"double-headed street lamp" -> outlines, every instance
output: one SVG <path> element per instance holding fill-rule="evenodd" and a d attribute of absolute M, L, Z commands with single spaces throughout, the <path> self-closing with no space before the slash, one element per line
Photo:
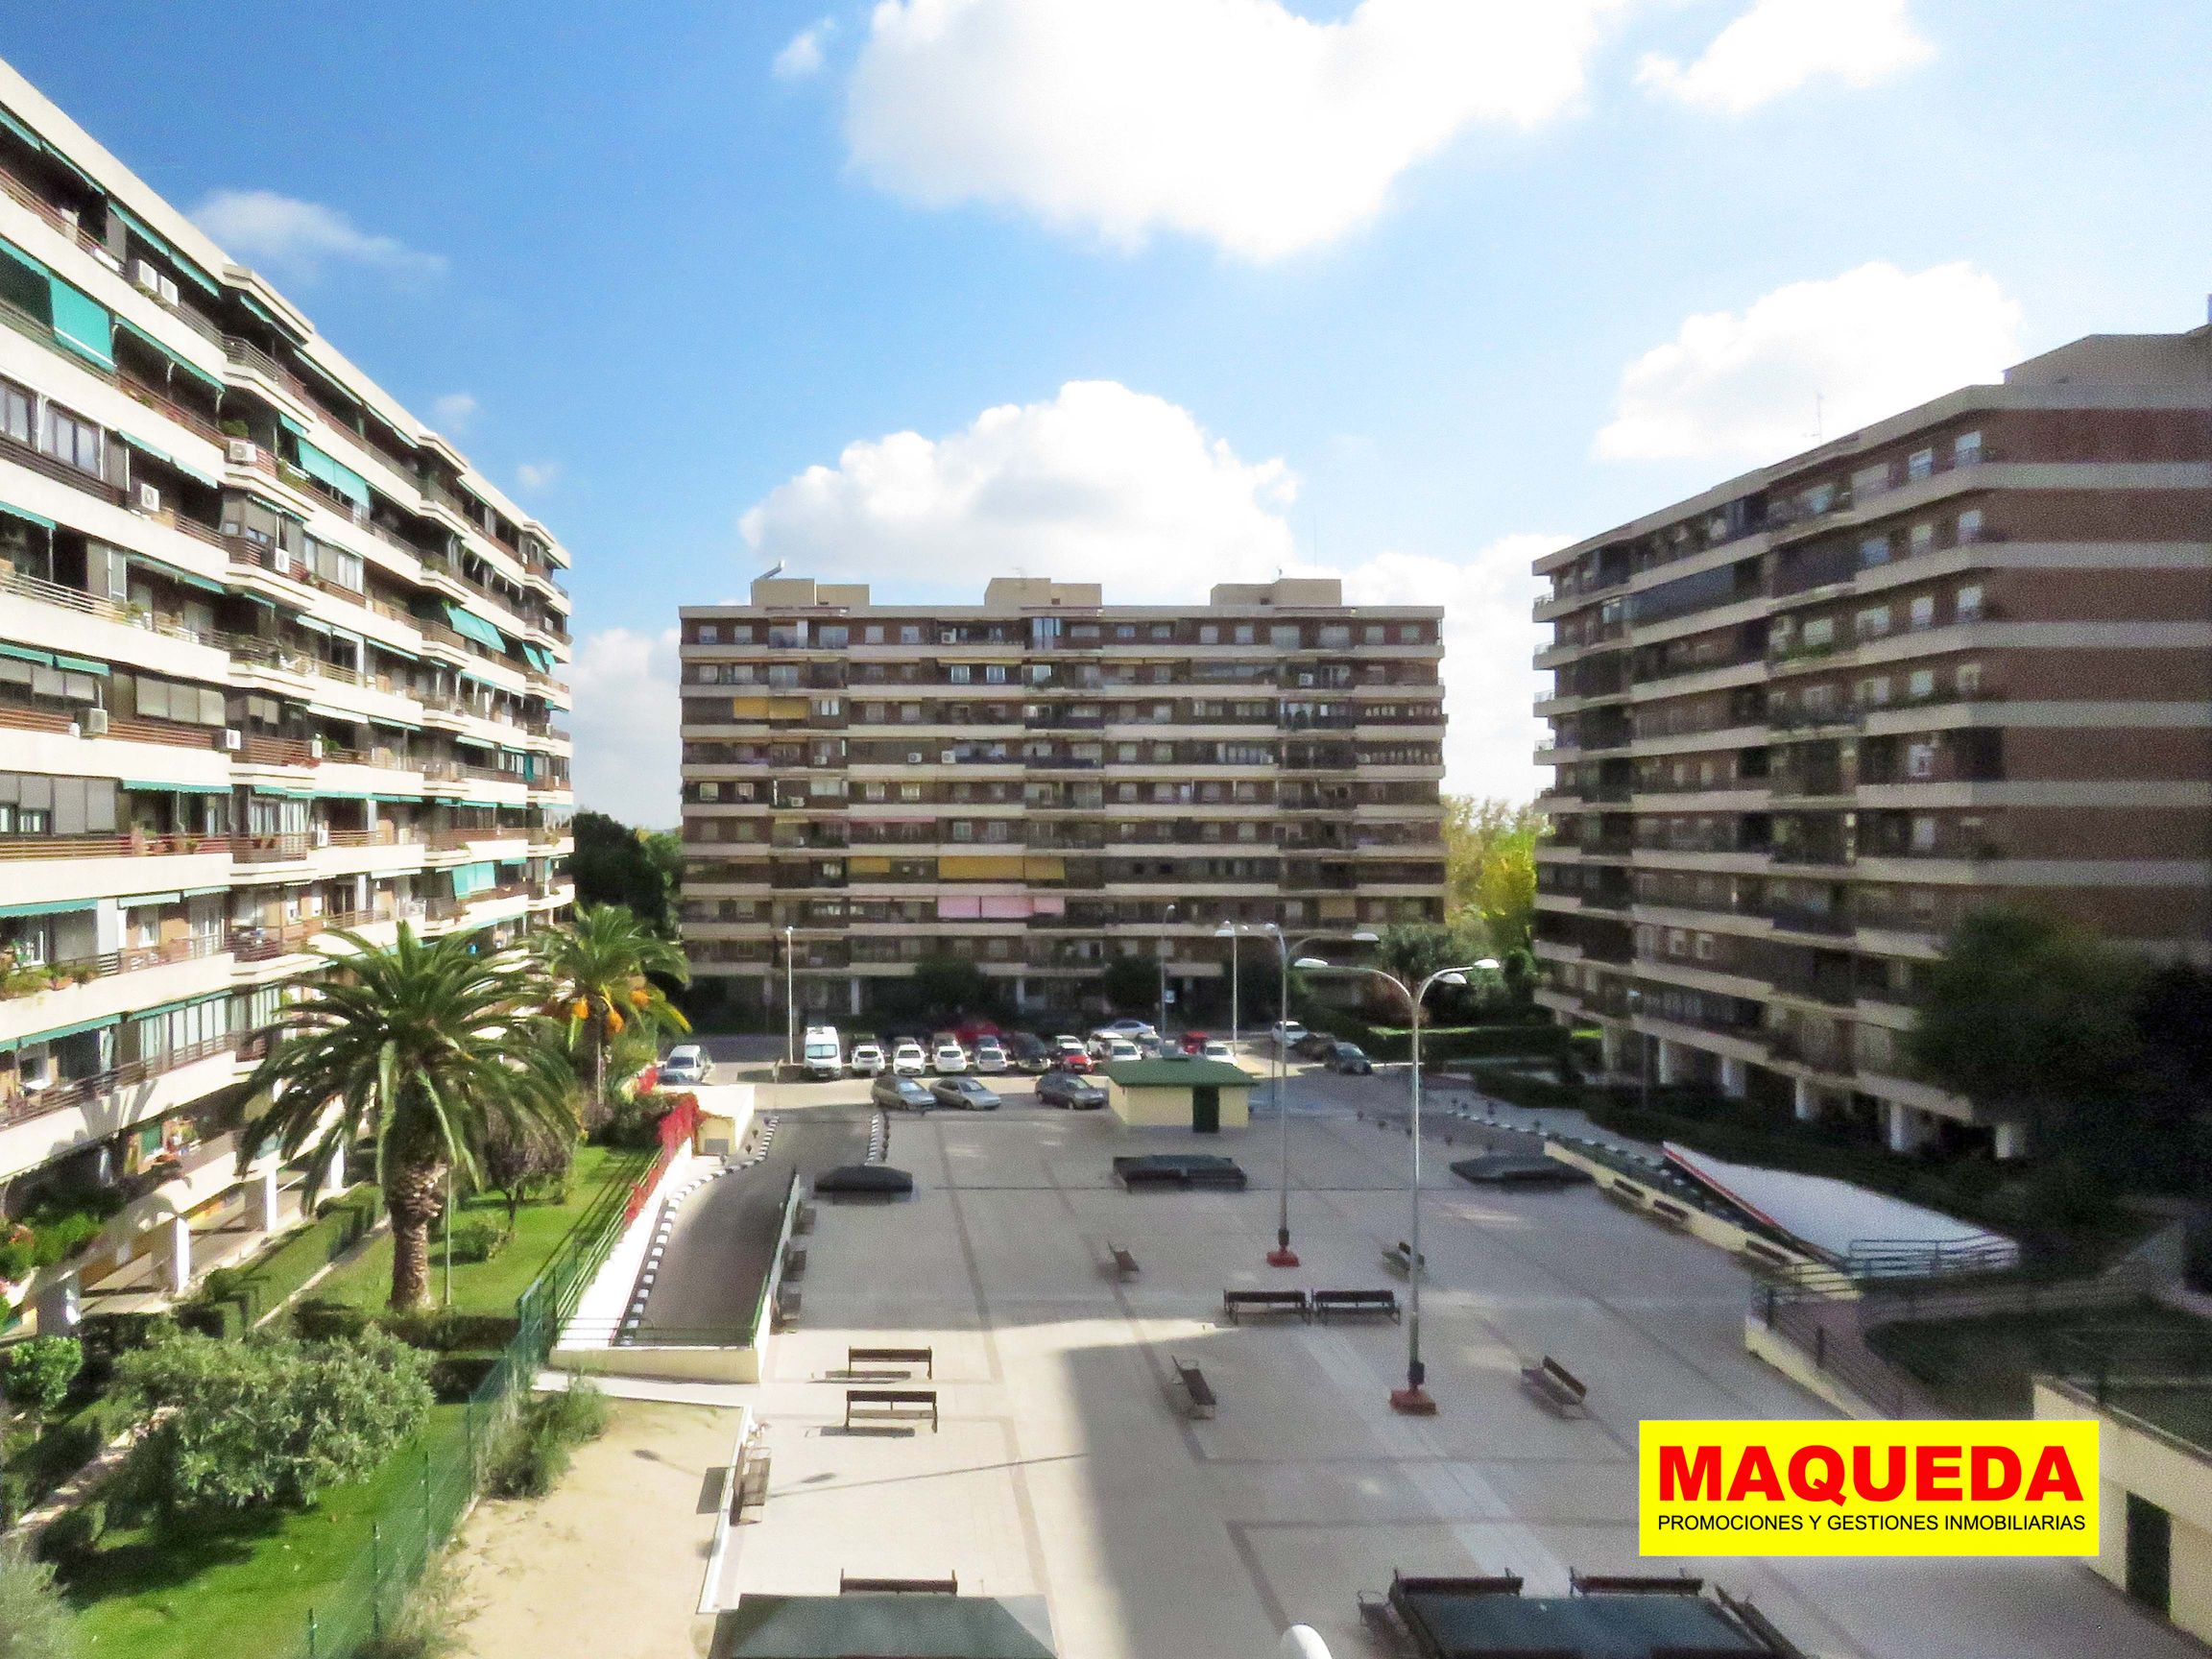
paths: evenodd
<path fill-rule="evenodd" d="M 1299 1267 L 1301 1260 L 1290 1247 L 1287 1220 L 1287 1193 L 1290 1186 L 1286 1097 L 1286 1052 L 1280 1026 L 1287 1018 L 1287 974 L 1290 968 L 1327 968 L 1325 961 L 1300 956 L 1293 962 L 1294 953 L 1323 939 L 1346 939 L 1358 943 L 1376 943 L 1380 936 L 1366 930 L 1346 935 L 1329 934 L 1313 935 L 1292 946 L 1276 924 L 1239 925 L 1223 922 L 1214 935 L 1231 941 L 1232 979 L 1232 1053 L 1236 1045 L 1239 1010 L 1238 966 L 1240 954 L 1239 938 L 1248 933 L 1272 939 L 1279 950 L 1278 1028 L 1275 1035 L 1275 1071 L 1273 1100 L 1278 1120 L 1281 1159 L 1277 1246 L 1265 1259 L 1271 1266 Z"/>
<path fill-rule="evenodd" d="M 1409 1288 L 1407 1366 L 1406 1387 L 1390 1392 L 1392 1409 L 1410 1414 L 1432 1415 L 1437 1407 L 1425 1387 L 1425 1367 L 1420 1355 L 1420 1294 L 1425 1266 L 1421 1245 L 1420 1204 L 1422 1164 L 1420 1036 L 1423 1005 L 1428 992 L 1437 984 L 1464 986 L 1469 973 L 1496 969 L 1497 963 L 1487 959 L 1459 968 L 1441 969 L 1426 976 L 1413 989 L 1382 969 L 1369 966 L 1349 966 L 1338 971 L 1368 974 L 1393 985 L 1410 1005 L 1410 1232 L 1407 1267 Z M 1326 969 L 1329 964 L 1302 961 L 1297 965 L 1306 969 Z"/>

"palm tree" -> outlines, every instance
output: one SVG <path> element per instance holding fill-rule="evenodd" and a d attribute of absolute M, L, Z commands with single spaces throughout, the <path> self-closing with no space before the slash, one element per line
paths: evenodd
<path fill-rule="evenodd" d="M 603 1112 L 607 1104 L 608 1056 L 613 1040 L 631 1021 L 661 1031 L 689 1032 L 688 1022 L 649 975 L 689 983 L 689 967 L 680 948 L 647 928 L 626 906 L 579 906 L 574 921 L 539 934 L 536 945 L 558 1007 L 565 1005 L 571 1045 L 586 1037 L 591 1046 L 593 1104 Z"/>
<path fill-rule="evenodd" d="M 390 949 L 373 947 L 354 931 L 338 931 L 319 950 L 330 963 L 277 1018 L 273 1046 L 249 1082 L 250 1098 L 266 1095 L 267 1104 L 241 1132 L 240 1170 L 272 1137 L 286 1160 L 308 1156 L 307 1197 L 310 1207 L 337 1151 L 368 1132 L 375 1137 L 375 1173 L 391 1214 L 395 1243 L 390 1306 L 402 1311 L 421 1305 L 428 1284 L 428 1239 L 451 1170 L 476 1174 L 476 1152 L 494 1127 L 517 1134 L 574 1136 L 573 1079 L 553 1026 L 543 1019 L 544 982 L 533 960 L 517 954 L 479 955 L 468 934 L 422 942 L 403 921 Z"/>

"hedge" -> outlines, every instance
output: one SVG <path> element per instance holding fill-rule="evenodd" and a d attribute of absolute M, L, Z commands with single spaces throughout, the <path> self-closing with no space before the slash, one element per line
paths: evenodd
<path fill-rule="evenodd" d="M 370 1234 L 382 1214 L 382 1191 L 373 1183 L 364 1183 L 324 1202 L 321 1214 L 310 1225 L 288 1236 L 246 1266 L 210 1273 L 199 1298 L 180 1314 L 187 1326 L 213 1335 L 237 1336 L 298 1291 L 312 1277 Z"/>
<path fill-rule="evenodd" d="M 1476 1025 L 1424 1027 L 1422 1046 L 1423 1066 L 1483 1058 L 1555 1059 L 1567 1051 L 1568 1031 L 1554 1022 L 1548 1011 L 1512 1009 Z M 1378 1062 L 1403 1062 L 1410 1060 L 1410 1034 L 1406 1028 L 1373 1026 L 1354 1013 L 1307 998 L 1300 1009 L 1308 1028 L 1358 1045 Z"/>

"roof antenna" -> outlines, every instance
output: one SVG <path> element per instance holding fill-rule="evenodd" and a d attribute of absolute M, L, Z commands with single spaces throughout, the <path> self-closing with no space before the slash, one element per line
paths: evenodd
<path fill-rule="evenodd" d="M 785 561 L 779 560 L 776 564 L 754 579 L 756 582 L 769 580 L 781 575 L 785 570 Z"/>
<path fill-rule="evenodd" d="M 1812 436 L 1812 442 L 1816 445 L 1824 440 L 1824 403 L 1822 394 L 1816 391 L 1815 395 L 1815 421 Z"/>

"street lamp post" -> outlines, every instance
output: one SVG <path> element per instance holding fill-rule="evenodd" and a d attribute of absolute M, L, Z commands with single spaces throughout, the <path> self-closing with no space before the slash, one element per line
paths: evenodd
<path fill-rule="evenodd" d="M 1236 1052 L 1240 1037 L 1240 929 L 1235 925 L 1224 922 L 1216 934 L 1230 940 L 1230 954 L 1232 974 L 1232 998 L 1230 1044 L 1232 1054 Z"/>
<path fill-rule="evenodd" d="M 1384 971 L 1372 967 L 1353 967 L 1344 971 L 1366 974 L 1390 983 L 1407 999 L 1410 1009 L 1410 1162 L 1408 1262 L 1409 1303 L 1407 1322 L 1408 1346 L 1406 1387 L 1390 1392 L 1391 1408 L 1407 1414 L 1432 1415 L 1437 1405 L 1425 1387 L 1426 1372 L 1420 1350 L 1421 1286 L 1426 1269 L 1421 1246 L 1420 1203 L 1422 1165 L 1420 1041 L 1423 1005 L 1428 992 L 1437 984 L 1465 985 L 1467 974 L 1494 964 L 1484 962 L 1433 972 L 1412 988 Z"/>
<path fill-rule="evenodd" d="M 1164 931 L 1161 939 L 1158 962 L 1160 978 L 1158 1037 L 1161 1052 L 1166 1053 L 1167 1029 L 1168 964 L 1171 940 L 1166 929 L 1171 923 L 1177 907 L 1173 902 L 1165 907 L 1163 918 Z"/>
<path fill-rule="evenodd" d="M 796 1065 L 796 1017 L 795 995 L 794 926 L 788 925 L 783 928 L 785 949 L 786 975 L 786 1068 Z"/>

